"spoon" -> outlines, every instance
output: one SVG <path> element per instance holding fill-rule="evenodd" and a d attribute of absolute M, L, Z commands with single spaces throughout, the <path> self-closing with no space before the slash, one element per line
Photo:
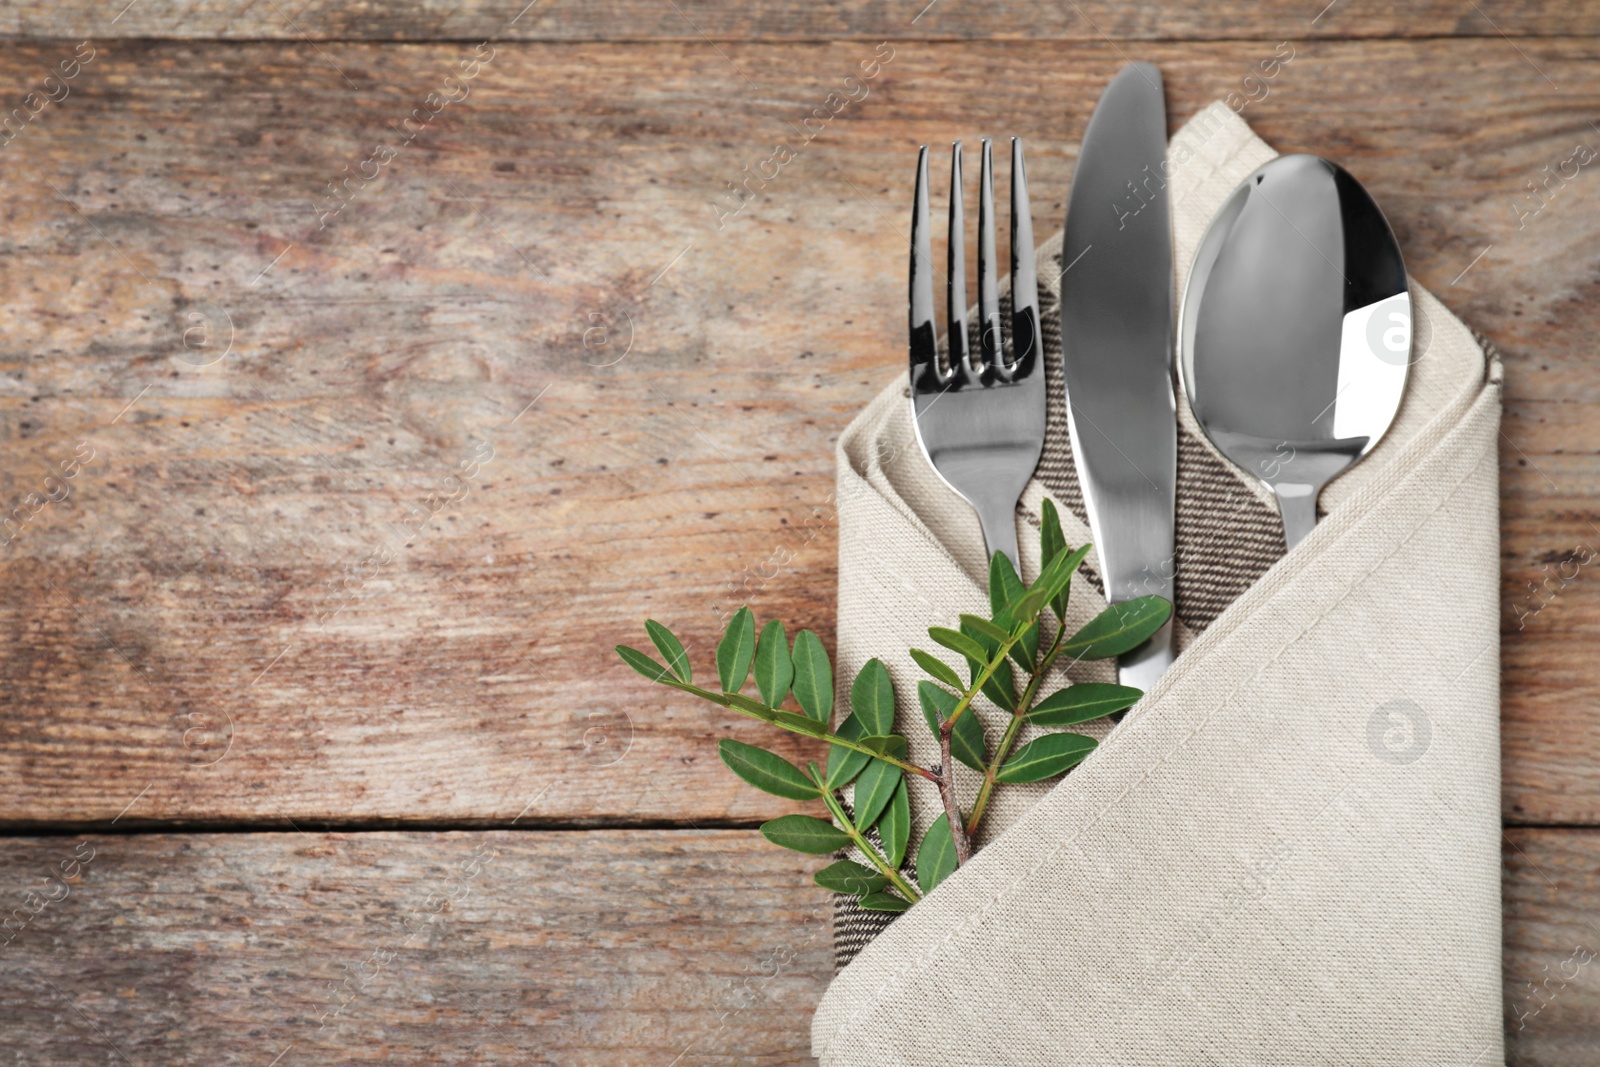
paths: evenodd
<path fill-rule="evenodd" d="M 1316 523 L 1316 499 L 1326 483 L 1371 451 L 1389 427 L 1399 407 L 1411 361 L 1412 321 L 1405 269 L 1397 243 L 1384 216 L 1365 189 L 1346 170 L 1322 158 L 1304 154 L 1279 157 L 1246 178 L 1216 215 L 1199 247 L 1183 301 L 1179 334 L 1180 375 L 1197 422 L 1223 455 L 1267 485 L 1276 496 L 1290 549 L 1306 536 Z"/>

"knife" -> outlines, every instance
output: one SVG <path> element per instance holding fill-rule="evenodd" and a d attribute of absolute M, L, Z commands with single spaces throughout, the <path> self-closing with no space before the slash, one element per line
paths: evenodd
<path fill-rule="evenodd" d="M 1064 235 L 1061 322 L 1064 381 L 1073 456 L 1109 604 L 1147 595 L 1173 598 L 1176 413 L 1171 369 L 1173 298 L 1171 239 L 1165 163 L 1166 123 L 1162 77 L 1151 63 L 1130 63 L 1122 69 L 1103 92 L 1085 132 L 1070 195 Z M 1148 691 L 1173 659 L 1171 620 L 1149 642 L 1119 660 L 1119 682 Z"/>

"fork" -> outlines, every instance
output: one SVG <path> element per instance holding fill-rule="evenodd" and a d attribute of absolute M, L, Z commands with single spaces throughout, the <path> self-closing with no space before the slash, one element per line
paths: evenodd
<path fill-rule="evenodd" d="M 1007 361 L 995 261 L 992 143 L 985 137 L 982 147 L 978 240 L 978 353 L 972 353 L 968 327 L 961 142 L 953 143 L 946 303 L 948 360 L 941 364 L 934 326 L 934 304 L 928 198 L 928 148 L 920 149 L 912 222 L 909 309 L 910 388 L 917 437 L 925 455 L 942 480 L 977 511 L 989 557 L 1003 551 L 1020 571 L 1015 508 L 1041 456 L 1046 424 L 1046 400 L 1034 244 L 1021 140 L 1012 138 L 1011 189 L 1011 359 Z"/>

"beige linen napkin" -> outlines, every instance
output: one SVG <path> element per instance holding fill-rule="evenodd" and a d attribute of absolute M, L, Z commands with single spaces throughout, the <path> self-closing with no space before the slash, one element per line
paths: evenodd
<path fill-rule="evenodd" d="M 1502 1065 L 1499 877 L 1497 441 L 1500 367 L 1432 295 L 1414 287 L 1415 361 L 1399 418 L 1378 449 L 1322 493 L 1325 519 L 1286 557 L 1271 498 L 1209 448 L 1181 399 L 1176 595 L 1180 659 L 1083 764 L 1060 782 L 997 790 L 979 854 L 893 923 L 846 909 L 836 925 L 842 963 L 813 1020 L 813 1050 L 824 1066 L 985 1064 L 1258 1065 Z M 847 681 L 872 656 L 886 661 L 905 705 L 921 675 L 904 650 L 926 644 L 925 628 L 987 607 L 982 535 L 971 509 L 942 484 L 918 451 L 902 378 L 876 397 L 839 441 L 840 577 L 837 676 Z M 1275 154 L 1219 103 L 1198 114 L 1172 139 L 1170 186 L 1179 292 L 1206 224 L 1238 182 Z M 1045 337 L 1052 398 L 1050 443 L 1019 510 L 1024 577 L 1038 572 L 1038 511 L 1047 493 L 1058 502 L 1068 543 L 1088 541 L 1059 407 L 1059 336 Z M 901 708 L 914 758 L 931 764 L 938 754 L 914 709 Z M 1105 606 L 1092 574 L 1074 584 L 1073 607 L 1082 622 Z M 916 836 L 940 814 L 934 791 L 912 790 Z M 1059 285 L 1041 268 L 1045 322 L 1053 329 Z M 1110 680 L 1109 664 L 1080 664 L 1071 680 Z M 1040 256 L 1059 256 L 1059 235 Z"/>

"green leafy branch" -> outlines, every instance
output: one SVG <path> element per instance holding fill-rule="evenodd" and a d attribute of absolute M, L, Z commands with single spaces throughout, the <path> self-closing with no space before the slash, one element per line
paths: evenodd
<path fill-rule="evenodd" d="M 819 636 L 802 629 L 790 644 L 783 623 L 769 619 L 758 635 L 753 614 L 746 606 L 733 615 L 715 652 L 718 690 L 697 687 L 684 646 L 667 627 L 651 619 L 644 626 L 663 661 L 624 645 L 615 649 L 624 662 L 646 678 L 790 732 L 828 743 L 826 771 L 810 762 L 804 770 L 766 749 L 727 738 L 719 742 L 719 756 L 738 777 L 758 789 L 791 800 L 822 800 L 829 819 L 794 813 L 764 823 L 760 831 L 773 843 L 803 853 L 823 856 L 853 846 L 871 866 L 841 858 L 815 875 L 818 886 L 855 895 L 867 910 L 903 911 L 969 859 L 976 832 L 998 785 L 1041 781 L 1067 772 L 1096 748 L 1095 739 L 1072 732 L 1049 732 L 1017 748 L 1023 725 L 1053 728 L 1078 725 L 1127 709 L 1143 694 L 1136 688 L 1102 683 L 1076 683 L 1039 698 L 1046 678 L 1058 665 L 1122 655 L 1138 647 L 1169 620 L 1172 605 L 1160 597 L 1143 597 L 1113 605 L 1071 634 L 1065 625 L 1071 579 L 1091 547 L 1067 549 L 1055 507 L 1046 499 L 1041 521 L 1041 573 L 1025 587 L 1006 555 L 995 553 L 989 571 L 990 615 L 960 615 L 957 629 L 935 626 L 927 631 L 932 642 L 966 662 L 966 681 L 955 665 L 921 648 L 909 654 L 928 677 L 917 682 L 917 698 L 925 723 L 940 745 L 940 763 L 926 768 L 909 759 L 906 735 L 896 732 L 896 695 L 887 668 L 876 657 L 863 666 L 850 686 L 850 713 L 833 731 L 834 671 Z M 903 871 L 910 832 L 908 777 L 921 777 L 937 786 L 944 810 L 918 846 L 913 882 Z M 989 753 L 982 725 L 969 711 L 980 694 L 1010 716 L 998 745 Z M 958 761 L 983 775 L 981 785 L 964 815 L 953 767 Z M 847 809 L 840 791 L 854 784 L 853 808 Z M 759 700 L 741 691 L 753 675 Z M 783 707 L 792 695 L 796 709 Z"/>

